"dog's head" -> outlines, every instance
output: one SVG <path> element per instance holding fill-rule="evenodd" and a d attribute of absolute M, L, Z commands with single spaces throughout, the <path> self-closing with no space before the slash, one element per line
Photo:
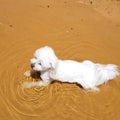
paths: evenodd
<path fill-rule="evenodd" d="M 57 61 L 57 57 L 56 57 L 54 52 L 53 49 L 47 46 L 40 48 L 36 50 L 34 54 L 34 58 L 31 59 L 30 63 L 33 70 L 38 71 L 45 71 L 49 69 L 54 69 L 56 67 Z"/>

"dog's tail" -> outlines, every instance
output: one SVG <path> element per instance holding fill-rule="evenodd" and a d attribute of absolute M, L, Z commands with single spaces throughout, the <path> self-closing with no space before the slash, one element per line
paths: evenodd
<path fill-rule="evenodd" d="M 97 81 L 97 85 L 99 85 L 103 83 L 105 83 L 110 80 L 113 79 L 119 75 L 120 75 L 118 68 L 118 66 L 113 64 L 102 65 L 100 64 L 96 64 L 96 73 Z"/>

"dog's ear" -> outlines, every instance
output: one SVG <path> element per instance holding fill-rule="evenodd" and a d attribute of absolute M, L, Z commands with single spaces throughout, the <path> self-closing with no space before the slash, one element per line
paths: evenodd
<path fill-rule="evenodd" d="M 55 69 L 57 62 L 57 58 L 47 58 L 49 57 L 45 58 L 47 57 L 41 59 L 41 63 L 44 68 L 48 68 Z"/>
<path fill-rule="evenodd" d="M 50 59 L 50 65 L 52 69 L 55 69 L 57 62 L 57 61 L 52 59 L 51 61 Z"/>
<path fill-rule="evenodd" d="M 55 58 L 50 58 L 52 59 L 48 59 L 50 60 L 49 63 L 52 69 L 55 69 L 57 63 L 57 59 Z"/>

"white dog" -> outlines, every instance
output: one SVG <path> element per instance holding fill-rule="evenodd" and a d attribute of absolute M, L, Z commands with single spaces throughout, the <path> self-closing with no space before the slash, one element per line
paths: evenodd
<path fill-rule="evenodd" d="M 42 81 L 37 82 L 25 83 L 23 86 L 31 87 L 36 86 L 46 86 L 50 84 L 52 80 L 57 80 L 62 82 L 75 83 L 79 84 L 85 89 L 100 90 L 96 87 L 114 78 L 119 75 L 119 72 L 117 66 L 113 64 L 106 64 L 108 65 L 98 64 L 94 63 L 88 60 L 86 60 L 82 62 L 78 62 L 70 60 L 61 60 L 57 58 L 52 48 L 46 46 L 36 50 L 33 59 L 31 59 L 31 65 L 32 69 L 36 71 L 40 71 L 41 75 L 40 78 L 41 76 Z"/>

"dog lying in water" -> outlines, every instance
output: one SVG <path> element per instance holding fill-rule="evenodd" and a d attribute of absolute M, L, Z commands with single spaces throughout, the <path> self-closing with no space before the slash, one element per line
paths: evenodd
<path fill-rule="evenodd" d="M 42 74 L 40 76 L 42 80 L 43 81 L 33 82 L 26 82 L 21 85 L 25 88 L 28 88 L 36 86 L 48 86 L 53 80 L 57 80 L 62 82 L 75 83 L 80 84 L 83 88 L 87 90 L 89 89 L 97 91 L 100 89 L 96 86 L 98 86 L 109 81 L 110 80 L 114 79 L 115 77 L 119 75 L 119 71 L 117 65 L 113 64 L 103 64 L 93 63 L 92 61 L 88 60 L 86 60 L 82 62 L 78 62 L 70 60 L 62 60 L 58 59 L 53 50 L 53 49 L 47 46 L 46 46 L 36 50 L 34 54 L 34 58 L 32 58 L 30 64 L 33 70 L 38 71 Z M 26 74 L 24 75 L 30 76 L 30 72 L 28 71 L 24 73 Z"/>

